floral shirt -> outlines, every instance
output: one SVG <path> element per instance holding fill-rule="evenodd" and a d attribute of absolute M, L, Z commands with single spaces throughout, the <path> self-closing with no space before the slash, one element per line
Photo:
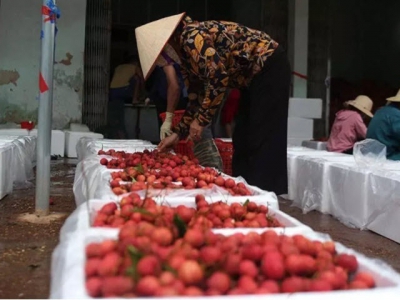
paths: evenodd
<path fill-rule="evenodd" d="M 174 130 L 182 137 L 188 136 L 190 125 L 195 117 L 201 126 L 208 126 L 222 101 L 227 87 L 240 88 L 248 86 L 254 76 L 261 71 L 267 58 L 273 54 L 278 45 L 270 36 L 263 32 L 249 28 L 233 22 L 219 21 L 213 21 L 197 22 L 186 16 L 176 30 L 175 37 L 181 48 L 181 72 L 188 88 L 189 100 L 189 105 L 181 121 Z M 203 96 L 200 103 L 197 96 L 202 92 Z"/>

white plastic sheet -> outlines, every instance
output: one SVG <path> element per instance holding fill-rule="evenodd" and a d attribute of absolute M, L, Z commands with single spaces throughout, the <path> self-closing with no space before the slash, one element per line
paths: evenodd
<path fill-rule="evenodd" d="M 111 177 L 111 173 L 117 171 L 109 169 L 99 164 L 100 156 L 96 155 L 88 158 L 83 161 L 79 162 L 76 169 L 73 189 L 75 197 L 75 201 L 77 206 L 85 202 L 89 199 L 115 200 L 120 199 L 125 195 L 118 196 L 113 193 L 110 185 Z M 275 193 L 264 191 L 254 186 L 248 185 L 246 181 L 242 178 L 235 178 L 225 175 L 223 176 L 231 178 L 237 183 L 241 182 L 245 184 L 248 189 L 253 193 L 251 196 L 231 196 L 227 190 L 216 186 L 210 189 L 194 189 L 190 190 L 180 189 L 167 189 L 161 190 L 151 189 L 147 191 L 144 190 L 136 192 L 142 196 L 147 195 L 157 199 L 168 201 L 173 198 L 194 197 L 198 194 L 203 194 L 207 196 L 222 197 L 225 199 L 235 198 L 239 201 L 248 199 L 253 201 L 258 200 L 263 201 L 268 200 L 270 206 L 279 209 L 279 204 Z"/>
<path fill-rule="evenodd" d="M 90 299 L 85 288 L 85 274 L 84 267 L 86 259 L 85 256 L 85 245 L 94 242 L 100 242 L 107 239 L 117 239 L 118 230 L 93 228 L 76 236 L 72 239 L 61 241 L 55 249 L 52 256 L 51 277 L 51 285 L 50 298 L 55 299 Z M 377 288 L 370 290 L 354 290 L 314 293 L 274 294 L 268 295 L 268 299 L 274 300 L 283 299 L 320 300 L 343 299 L 341 300 L 362 299 L 393 299 L 397 298 L 400 292 L 400 275 L 385 263 L 379 260 L 371 259 L 340 244 L 336 242 L 336 248 L 339 253 L 344 253 L 356 255 L 359 263 L 359 270 L 364 271 L 371 272 L 377 284 Z M 307 232 L 302 234 L 313 240 L 325 241 L 330 240 L 329 236 L 312 232 Z M 266 295 L 248 295 L 245 299 L 264 300 Z M 244 296 L 223 296 L 221 297 L 213 297 L 213 299 L 243 299 Z M 162 298 L 172 300 L 191 299 L 187 297 L 172 297 L 170 298 Z M 226 233 L 228 235 L 238 231 L 234 230 Z M 207 299 L 210 297 L 202 297 L 201 299 Z M 143 300 L 146 298 L 136 298 Z"/>
<path fill-rule="evenodd" d="M 2 145 L 0 147 L 0 199 L 4 198 L 4 197 L 12 192 L 13 188 L 13 176 L 10 176 L 10 175 L 12 168 L 12 158 L 15 148 L 14 144 L 8 143 L 10 144 Z"/>
<path fill-rule="evenodd" d="M 103 139 L 99 139 L 84 137 L 79 140 L 76 146 L 77 156 L 79 161 L 80 161 L 88 156 L 99 153 L 97 152 L 101 149 L 105 151 L 112 149 L 119 151 L 128 151 L 126 152 L 135 151 L 141 151 L 136 149 L 145 148 L 145 146 L 151 149 L 156 148 L 152 143 L 148 141 L 138 140 L 117 140 Z"/>
<path fill-rule="evenodd" d="M 370 175 L 370 180 L 371 184 L 368 187 L 368 194 L 369 200 L 368 202 L 373 204 L 373 212 L 369 215 L 367 228 L 368 229 L 400 243 L 400 232 L 398 222 L 400 219 L 400 202 L 399 198 L 400 192 L 400 167 L 397 171 L 383 171 L 385 170 L 376 171 Z M 400 164 L 396 163 L 397 167 Z"/>
<path fill-rule="evenodd" d="M 329 213 L 331 205 L 329 190 L 329 171 L 332 164 L 337 162 L 354 163 L 354 159 L 352 156 L 348 155 L 337 154 L 337 155 L 324 158 L 325 157 L 315 157 L 301 156 L 297 157 L 296 162 L 297 176 L 295 186 L 295 196 L 293 196 L 293 204 L 302 209 L 304 213 L 314 210 L 317 210 L 323 213 Z"/>
<path fill-rule="evenodd" d="M 300 186 L 299 181 L 304 180 L 308 180 L 308 177 L 312 176 L 313 179 L 314 176 L 305 170 L 299 170 L 299 164 L 302 163 L 299 158 L 304 156 L 304 159 L 309 159 L 313 158 L 318 159 L 339 158 L 355 160 L 351 156 L 343 154 L 331 152 L 323 151 L 319 151 L 303 147 L 288 147 L 287 154 L 288 176 L 288 199 L 292 200 L 297 199 L 303 198 L 303 192 L 297 190 Z"/>
<path fill-rule="evenodd" d="M 374 148 L 375 150 L 363 151 L 360 157 L 361 152 L 355 145 L 355 150 L 358 155 L 358 163 L 354 156 L 322 151 L 308 151 L 303 148 L 288 149 L 289 191 L 288 198 L 293 200 L 294 205 L 299 207 L 306 213 L 312 210 L 317 210 L 332 215 L 348 226 L 362 229 L 371 228 L 381 234 L 400 242 L 400 237 L 393 222 L 386 221 L 385 216 L 397 216 L 394 212 L 399 211 L 400 200 L 398 196 L 400 192 L 400 163 L 387 160 L 382 157 L 382 147 Z M 358 145 L 366 146 L 370 143 L 359 143 Z"/>
<path fill-rule="evenodd" d="M 386 146 L 379 142 L 375 140 L 371 139 L 367 139 L 356 143 L 353 148 L 353 154 L 357 165 L 363 168 L 378 168 L 382 165 L 384 165 L 386 161 Z"/>
<path fill-rule="evenodd" d="M 367 168 L 343 163 L 331 165 L 329 177 L 329 192 L 334 209 L 330 212 L 348 226 L 363 229 L 368 228 L 371 223 L 374 223 L 377 218 L 382 220 L 385 215 L 390 215 L 397 210 L 400 204 L 400 175 L 400 164 L 389 161 L 384 162 L 380 161 L 374 168 L 370 163 Z M 394 232 L 398 231 L 397 227 L 392 226 L 384 228 L 385 233 L 384 236 L 389 235 L 393 237 Z M 395 240 L 400 242 L 399 237 Z"/>
<path fill-rule="evenodd" d="M 110 187 L 111 172 L 116 170 L 108 169 L 100 164 L 99 162 L 102 157 L 106 157 L 108 159 L 112 158 L 109 156 L 103 156 L 93 155 L 83 160 L 77 164 L 74 180 L 73 189 L 75 200 L 77 206 L 85 202 L 89 199 L 103 199 L 110 200 L 117 199 L 117 196 L 112 191 Z"/>
<path fill-rule="evenodd" d="M 15 146 L 12 159 L 12 167 L 11 171 L 13 178 L 14 183 L 18 185 L 27 184 L 27 181 L 31 180 L 34 176 L 33 172 L 34 158 L 36 155 L 36 138 L 34 137 L 0 136 L 0 145 L 11 143 Z"/>

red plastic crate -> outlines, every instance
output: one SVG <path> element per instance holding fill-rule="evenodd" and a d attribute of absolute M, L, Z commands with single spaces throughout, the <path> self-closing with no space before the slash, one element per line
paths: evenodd
<path fill-rule="evenodd" d="M 219 151 L 223 164 L 223 172 L 228 175 L 232 175 L 232 159 L 234 151 L 232 142 L 224 141 L 217 139 L 215 139 L 215 143 Z"/>
<path fill-rule="evenodd" d="M 175 153 L 188 156 L 190 159 L 194 159 L 193 144 L 191 141 L 187 141 L 181 140 L 174 149 Z M 175 127 L 180 121 L 185 111 L 186 110 L 178 110 L 174 112 L 174 116 L 172 122 L 172 127 Z M 160 117 L 162 121 L 164 121 L 166 117 L 166 113 L 165 112 L 160 114 Z"/>
<path fill-rule="evenodd" d="M 20 124 L 21 128 L 24 129 L 31 130 L 35 127 L 35 123 L 31 121 L 22 121 Z"/>
<path fill-rule="evenodd" d="M 177 145 L 174 149 L 175 153 L 188 156 L 190 160 L 195 158 L 193 150 L 193 143 L 190 141 L 179 141 Z"/>
<path fill-rule="evenodd" d="M 174 115 L 172 123 L 172 127 L 175 127 L 180 121 L 185 111 L 186 110 L 176 110 L 174 113 Z M 162 121 L 164 122 L 166 117 L 166 112 L 164 112 L 159 115 Z"/>

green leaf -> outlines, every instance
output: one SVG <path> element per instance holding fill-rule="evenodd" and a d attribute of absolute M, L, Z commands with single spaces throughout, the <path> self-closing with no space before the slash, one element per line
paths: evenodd
<path fill-rule="evenodd" d="M 132 178 L 132 183 L 136 183 L 137 182 L 135 178 Z"/>
<path fill-rule="evenodd" d="M 179 237 L 183 237 L 185 235 L 186 231 L 186 225 L 184 221 L 178 216 L 180 215 L 175 214 L 174 217 L 173 221 L 178 230 L 179 234 Z"/>
<path fill-rule="evenodd" d="M 142 255 L 134 246 L 130 245 L 127 249 L 130 256 L 132 262 L 132 266 L 128 268 L 127 273 L 130 276 L 136 281 L 139 279 L 139 275 L 137 272 L 137 266 L 138 262 L 142 257 Z"/>
<path fill-rule="evenodd" d="M 134 208 L 133 212 L 137 212 L 144 215 L 154 216 L 155 215 L 151 213 L 145 209 L 143 208 L 138 207 Z"/>
<path fill-rule="evenodd" d="M 175 275 L 177 275 L 177 271 L 169 265 L 165 264 L 163 266 L 163 270 L 173 273 Z"/>
<path fill-rule="evenodd" d="M 126 271 L 126 275 L 130 277 L 135 278 L 136 276 L 136 272 L 134 271 L 136 271 L 134 267 L 132 266 L 130 266 Z"/>
<path fill-rule="evenodd" d="M 144 170 L 142 165 L 140 162 L 134 169 L 140 173 L 140 174 L 144 174 Z"/>
<path fill-rule="evenodd" d="M 248 198 L 243 205 L 245 208 L 249 203 L 250 202 Z"/>

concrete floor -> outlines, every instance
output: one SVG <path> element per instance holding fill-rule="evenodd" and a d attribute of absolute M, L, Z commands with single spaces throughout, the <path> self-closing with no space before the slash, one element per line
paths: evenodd
<path fill-rule="evenodd" d="M 50 278 L 50 264 L 51 254 L 58 241 L 59 231 L 65 219 L 46 225 L 22 223 L 17 220 L 19 214 L 34 211 L 35 191 L 34 184 L 30 185 L 16 190 L 10 195 L 0 201 L 0 298 L 47 298 L 49 294 Z M 370 257 L 382 259 L 391 265 L 400 272 L 400 256 L 397 255 L 400 250 L 400 245 L 385 238 L 368 231 L 363 231 L 348 228 L 330 216 L 315 212 L 303 214 L 300 209 L 291 206 L 291 202 L 280 198 L 280 209 L 318 231 L 330 234 L 333 239 Z M 51 165 L 52 170 L 51 197 L 55 204 L 50 206 L 51 211 L 69 214 L 76 208 L 72 189 L 76 160 L 66 160 L 53 161 Z"/>

